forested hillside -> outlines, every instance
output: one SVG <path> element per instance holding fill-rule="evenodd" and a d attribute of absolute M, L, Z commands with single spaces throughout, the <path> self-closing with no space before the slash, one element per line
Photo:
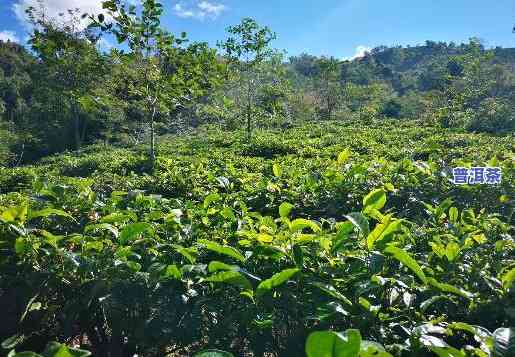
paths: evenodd
<path fill-rule="evenodd" d="M 162 357 L 306 356 L 311 357 L 515 357 L 515 140 L 515 49 L 486 49 L 477 38 L 464 45 L 430 41 L 415 47 L 379 47 L 354 60 L 304 55 L 289 57 L 273 46 L 278 34 L 248 17 L 229 29 L 215 49 L 205 43 L 189 41 L 186 33 L 170 34 L 161 24 L 164 6 L 158 1 L 105 0 L 102 14 L 90 15 L 73 9 L 51 20 L 42 8 L 29 8 L 26 13 L 33 30 L 27 46 L 0 41 L 0 355 L 11 357 Z M 102 49 L 101 40 L 107 38 L 119 44 L 108 50 Z"/>
<path fill-rule="evenodd" d="M 487 50 L 474 38 L 470 43 L 459 45 L 427 41 L 424 45 L 413 47 L 377 47 L 363 57 L 350 61 L 312 56 L 304 54 L 287 59 L 279 52 L 275 52 L 253 70 L 259 83 L 252 92 L 254 127 L 279 127 L 309 120 L 342 119 L 357 115 L 365 120 L 378 115 L 406 120 L 423 118 L 428 122 L 448 127 L 456 127 L 475 132 L 514 132 L 515 50 L 499 48 Z M 76 78 L 60 78 L 71 74 L 54 72 L 63 69 L 61 62 L 73 59 L 73 54 L 54 64 L 36 49 L 30 50 L 17 44 L 0 42 L 0 90 L 1 132 L 0 159 L 7 165 L 29 162 L 50 154 L 79 148 L 83 145 L 101 142 L 125 145 L 143 141 L 147 122 L 138 97 L 129 91 L 135 90 L 133 83 L 138 80 L 135 68 L 120 60 L 120 52 L 103 53 L 92 44 L 80 49 L 84 56 L 80 61 L 67 64 L 77 67 L 68 69 L 80 75 Z M 247 110 L 242 98 L 244 88 L 239 86 L 246 73 L 232 73 L 221 56 L 210 58 L 211 63 L 201 63 L 199 69 L 209 74 L 197 93 L 165 113 L 159 113 L 158 134 L 181 132 L 206 123 L 217 123 L 228 129 L 243 127 L 242 114 Z M 71 84 L 82 88 L 75 103 L 65 100 Z"/>

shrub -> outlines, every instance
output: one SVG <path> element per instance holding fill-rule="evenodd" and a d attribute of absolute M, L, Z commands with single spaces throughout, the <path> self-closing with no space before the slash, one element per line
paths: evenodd
<path fill-rule="evenodd" d="M 465 128 L 470 131 L 477 132 L 500 133 L 507 132 L 511 132 L 515 130 L 515 108 L 513 103 L 511 104 L 506 101 L 493 98 L 488 98 L 482 101 L 477 111 L 465 125 Z"/>

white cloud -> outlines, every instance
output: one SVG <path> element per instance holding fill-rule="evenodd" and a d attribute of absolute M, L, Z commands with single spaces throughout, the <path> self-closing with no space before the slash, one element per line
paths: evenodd
<path fill-rule="evenodd" d="M 349 57 L 345 57 L 344 60 L 348 60 L 351 61 L 360 58 L 364 57 L 367 53 L 371 51 L 371 49 L 372 48 L 361 45 L 356 47 L 354 56 Z"/>
<path fill-rule="evenodd" d="M 173 9 L 175 14 L 180 17 L 185 18 L 194 18 L 199 20 L 203 20 L 207 18 L 215 19 L 221 15 L 228 8 L 224 5 L 219 3 L 212 3 L 208 1 L 205 0 L 198 2 L 194 5 L 187 6 L 180 3 L 176 4 Z"/>
<path fill-rule="evenodd" d="M 212 16 L 217 17 L 224 11 L 226 10 L 226 6 L 222 4 L 219 4 L 211 3 L 207 1 L 203 1 L 198 4 L 198 8 L 205 13 Z"/>
<path fill-rule="evenodd" d="M 18 43 L 19 41 L 18 37 L 16 35 L 13 31 L 0 31 L 0 41 L 7 42 L 7 41 L 14 42 Z"/>
<path fill-rule="evenodd" d="M 58 19 L 60 13 L 65 13 L 70 9 L 79 9 L 81 14 L 85 12 L 91 14 L 98 14 L 102 12 L 102 0 L 42 0 L 45 10 L 45 15 L 52 19 Z M 27 17 L 25 12 L 27 8 L 32 7 L 39 9 L 39 0 L 17 0 L 12 6 L 12 9 L 18 19 L 26 28 L 30 29 L 30 25 L 28 22 Z M 87 20 L 83 20 L 80 25 L 84 27 L 87 25 Z"/>
<path fill-rule="evenodd" d="M 195 17 L 195 12 L 189 9 L 184 8 L 183 5 L 182 5 L 178 3 L 174 7 L 174 12 L 177 16 L 185 18 Z"/>

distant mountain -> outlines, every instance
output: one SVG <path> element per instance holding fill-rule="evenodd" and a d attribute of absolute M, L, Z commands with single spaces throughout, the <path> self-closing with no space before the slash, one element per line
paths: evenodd
<path fill-rule="evenodd" d="M 458 45 L 451 43 L 426 41 L 425 45 L 412 47 L 377 47 L 363 57 L 343 64 L 342 69 L 342 80 L 359 84 L 368 84 L 378 80 L 390 83 L 395 90 L 401 94 L 411 90 L 426 91 L 440 88 L 445 82 L 446 75 L 455 67 L 459 65 L 453 58 L 472 52 L 478 46 L 480 51 L 493 52 L 492 65 L 502 65 L 515 72 L 515 48 L 498 48 L 486 50 L 476 42 Z"/>
<path fill-rule="evenodd" d="M 382 46 L 374 48 L 363 57 L 349 61 L 344 60 L 341 65 L 341 81 L 364 85 L 379 82 L 385 82 L 389 84 L 401 95 L 409 91 L 424 91 L 440 89 L 445 85 L 445 78 L 455 64 L 454 57 L 469 53 L 478 47 L 481 52 L 489 51 L 493 53 L 492 65 L 500 65 L 515 74 L 515 48 L 505 48 L 485 49 L 476 41 L 472 40 L 470 43 L 458 45 L 452 43 L 428 41 L 423 45 L 402 47 L 403 46 L 391 47 Z M 307 54 L 290 58 L 290 64 L 297 73 L 308 77 L 316 75 L 316 57 Z"/>

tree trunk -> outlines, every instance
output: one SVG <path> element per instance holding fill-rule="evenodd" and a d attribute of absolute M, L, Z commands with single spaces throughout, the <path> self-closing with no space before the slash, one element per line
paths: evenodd
<path fill-rule="evenodd" d="M 251 124 L 251 110 L 252 106 L 251 99 L 252 101 L 251 94 L 251 90 L 252 90 L 251 86 L 252 84 L 250 78 L 248 82 L 247 101 L 247 137 L 250 142 L 252 134 L 251 131 L 252 131 Z"/>
<path fill-rule="evenodd" d="M 251 140 L 251 108 L 249 105 L 247 108 L 247 136 L 248 140 Z"/>
<path fill-rule="evenodd" d="M 81 143 L 84 143 L 86 141 L 87 125 L 87 120 L 84 120 L 82 124 L 80 140 L 81 140 Z"/>
<path fill-rule="evenodd" d="M 153 170 L 154 168 L 156 159 L 155 146 L 155 127 L 154 123 L 155 121 L 156 109 L 155 105 L 153 105 L 150 124 L 150 156 L 151 166 Z"/>
<path fill-rule="evenodd" d="M 76 104 L 72 104 L 72 113 L 74 125 L 74 131 L 75 149 L 78 150 L 81 148 L 81 136 L 80 123 L 80 119 L 79 114 L 75 105 Z"/>

